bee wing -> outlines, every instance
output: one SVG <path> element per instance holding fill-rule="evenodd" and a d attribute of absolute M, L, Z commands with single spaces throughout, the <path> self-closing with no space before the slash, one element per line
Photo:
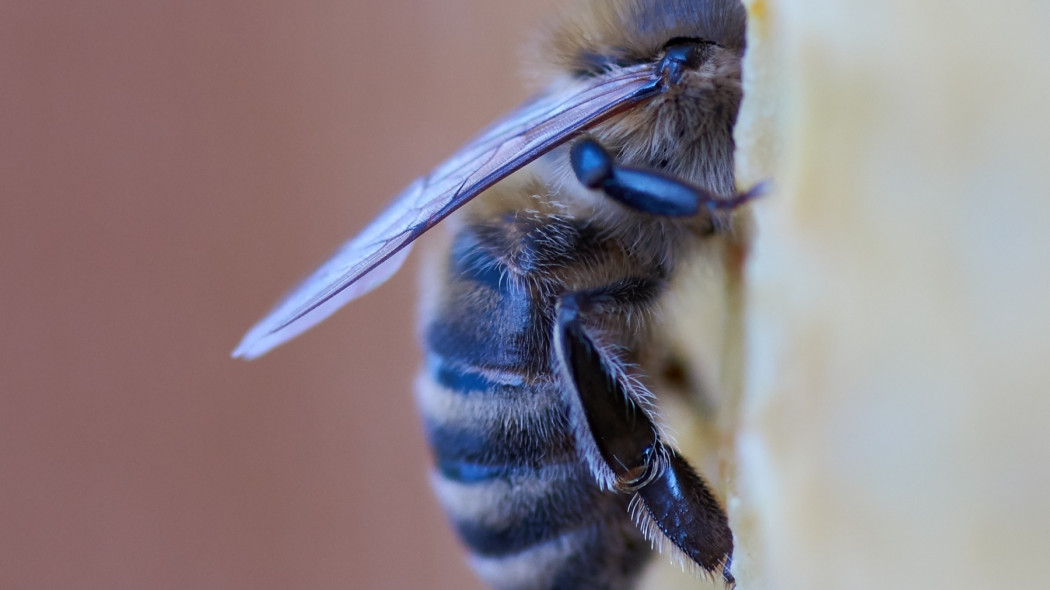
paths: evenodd
<path fill-rule="evenodd" d="M 427 175 L 416 180 L 397 196 L 393 203 L 357 236 L 339 248 L 332 257 L 293 290 L 265 317 L 250 330 L 233 353 L 234 357 L 255 358 L 301 333 L 324 319 L 344 304 L 374 288 L 394 274 L 407 256 L 409 244 L 456 209 L 495 183 L 566 140 L 574 134 L 643 99 L 660 92 L 661 85 L 654 65 L 642 65 L 623 70 L 615 76 L 596 78 L 593 82 L 569 91 L 544 95 L 527 102 L 491 126 Z"/>

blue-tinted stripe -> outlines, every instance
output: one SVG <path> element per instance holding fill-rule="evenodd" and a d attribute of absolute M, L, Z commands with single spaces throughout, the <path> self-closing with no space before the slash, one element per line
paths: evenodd
<path fill-rule="evenodd" d="M 446 479 L 463 484 L 472 484 L 504 478 L 524 470 L 522 468 L 511 465 L 486 465 L 463 461 L 457 461 L 446 458 L 438 458 L 435 463 L 440 474 Z"/>
<path fill-rule="evenodd" d="M 428 354 L 427 359 L 427 369 L 430 376 L 437 384 L 451 391 L 458 393 L 481 392 L 492 392 L 507 385 L 520 386 L 524 381 L 519 377 L 515 379 L 513 375 L 508 375 L 509 379 L 501 383 L 488 378 L 480 373 L 464 367 L 455 366 L 449 363 L 442 357 L 436 354 Z"/>
<path fill-rule="evenodd" d="M 575 448 L 569 434 L 556 428 L 551 429 L 556 435 L 543 440 L 534 432 L 521 430 L 515 422 L 488 424 L 469 423 L 462 425 L 436 424 L 424 416 L 424 429 L 438 461 L 466 462 L 487 466 L 518 466 L 536 468 L 547 463 L 565 461 L 573 457 Z"/>
<path fill-rule="evenodd" d="M 461 539 L 475 554 L 485 557 L 499 557 L 522 551 L 534 545 L 554 538 L 566 531 L 556 527 L 542 515 L 534 514 L 529 518 L 504 528 L 491 528 L 477 522 L 463 522 L 455 523 L 456 529 Z"/>
<path fill-rule="evenodd" d="M 456 530 L 466 545 L 478 555 L 488 557 L 504 556 L 525 550 L 534 545 L 545 542 L 574 530 L 596 519 L 595 503 L 600 501 L 601 493 L 587 473 L 581 470 L 575 478 L 556 482 L 551 489 L 551 493 L 532 503 L 520 505 L 520 513 L 499 526 L 490 526 L 477 521 L 454 521 Z"/>
<path fill-rule="evenodd" d="M 439 311 L 427 326 L 425 336 L 426 344 L 430 350 L 446 358 L 453 358 L 463 364 L 497 370 L 539 370 L 542 366 L 539 350 L 534 351 L 529 348 L 529 336 L 534 335 L 537 340 L 545 341 L 547 335 L 542 331 L 546 328 L 536 328 L 529 310 L 516 307 L 500 307 L 495 311 L 475 310 L 464 310 L 455 315 Z M 466 316 L 479 313 L 488 314 L 487 325 L 468 322 Z M 463 304 L 454 300 L 453 305 Z"/>

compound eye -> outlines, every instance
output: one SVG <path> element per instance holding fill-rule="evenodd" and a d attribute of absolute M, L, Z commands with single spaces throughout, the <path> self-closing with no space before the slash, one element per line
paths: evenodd
<path fill-rule="evenodd" d="M 664 45 L 665 55 L 664 59 L 679 63 L 683 69 L 697 69 L 708 57 L 712 48 L 719 45 L 713 42 L 699 38 L 676 37 L 671 39 Z"/>
<path fill-rule="evenodd" d="M 668 50 L 675 46 L 688 45 L 712 45 L 722 47 L 719 44 L 709 40 L 697 37 L 674 37 L 665 43 L 663 47 L 664 50 Z"/>

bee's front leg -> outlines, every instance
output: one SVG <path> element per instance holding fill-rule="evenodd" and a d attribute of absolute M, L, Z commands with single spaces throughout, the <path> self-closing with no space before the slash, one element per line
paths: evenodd
<path fill-rule="evenodd" d="M 649 393 L 626 374 L 623 366 L 607 348 L 593 338 L 581 320 L 581 316 L 601 314 L 603 310 L 640 294 L 647 288 L 647 281 L 628 278 L 607 287 L 563 295 L 557 306 L 555 344 L 566 388 L 575 438 L 601 487 L 636 495 L 635 502 L 640 501 L 639 524 L 650 538 L 662 535 L 689 559 L 708 572 L 716 572 L 720 568 L 725 583 L 732 584 L 733 578 L 729 571 L 733 548 L 733 539 L 726 514 L 698 474 L 675 450 L 665 446 L 650 414 Z"/>
<path fill-rule="evenodd" d="M 573 170 L 580 182 L 589 188 L 603 191 L 607 195 L 622 204 L 633 209 L 655 215 L 673 217 L 686 217 L 698 214 L 702 208 L 709 210 L 730 210 L 740 206 L 761 194 L 765 187 L 761 183 L 747 191 L 728 198 L 720 198 L 704 188 L 690 184 L 656 171 L 618 165 L 607 151 L 593 139 L 586 137 L 575 143 L 570 152 L 570 159 Z"/>

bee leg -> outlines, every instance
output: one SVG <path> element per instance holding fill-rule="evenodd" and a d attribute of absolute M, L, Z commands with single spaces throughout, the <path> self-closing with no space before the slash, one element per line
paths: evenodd
<path fill-rule="evenodd" d="M 570 161 L 578 180 L 588 188 L 599 190 L 620 203 L 635 210 L 655 215 L 674 217 L 688 217 L 698 214 L 702 208 L 709 210 L 724 210 L 733 209 L 761 195 L 765 189 L 763 183 L 729 198 L 721 198 L 703 188 L 681 181 L 656 171 L 620 166 L 616 164 L 613 158 L 602 146 L 592 139 L 584 138 L 577 142 L 570 151 Z"/>
<path fill-rule="evenodd" d="M 661 535 L 692 561 L 708 572 L 720 571 L 727 585 L 735 582 L 729 571 L 733 547 L 733 539 L 726 514 L 702 479 L 676 451 L 665 446 L 645 404 L 646 392 L 617 369 L 616 361 L 596 344 L 581 321 L 581 315 L 592 313 L 619 294 L 630 293 L 623 283 L 607 288 L 564 295 L 558 305 L 555 342 L 562 371 L 570 386 L 570 414 L 576 438 L 600 484 L 604 487 L 636 495 L 641 504 L 641 525 L 650 539 Z"/>

